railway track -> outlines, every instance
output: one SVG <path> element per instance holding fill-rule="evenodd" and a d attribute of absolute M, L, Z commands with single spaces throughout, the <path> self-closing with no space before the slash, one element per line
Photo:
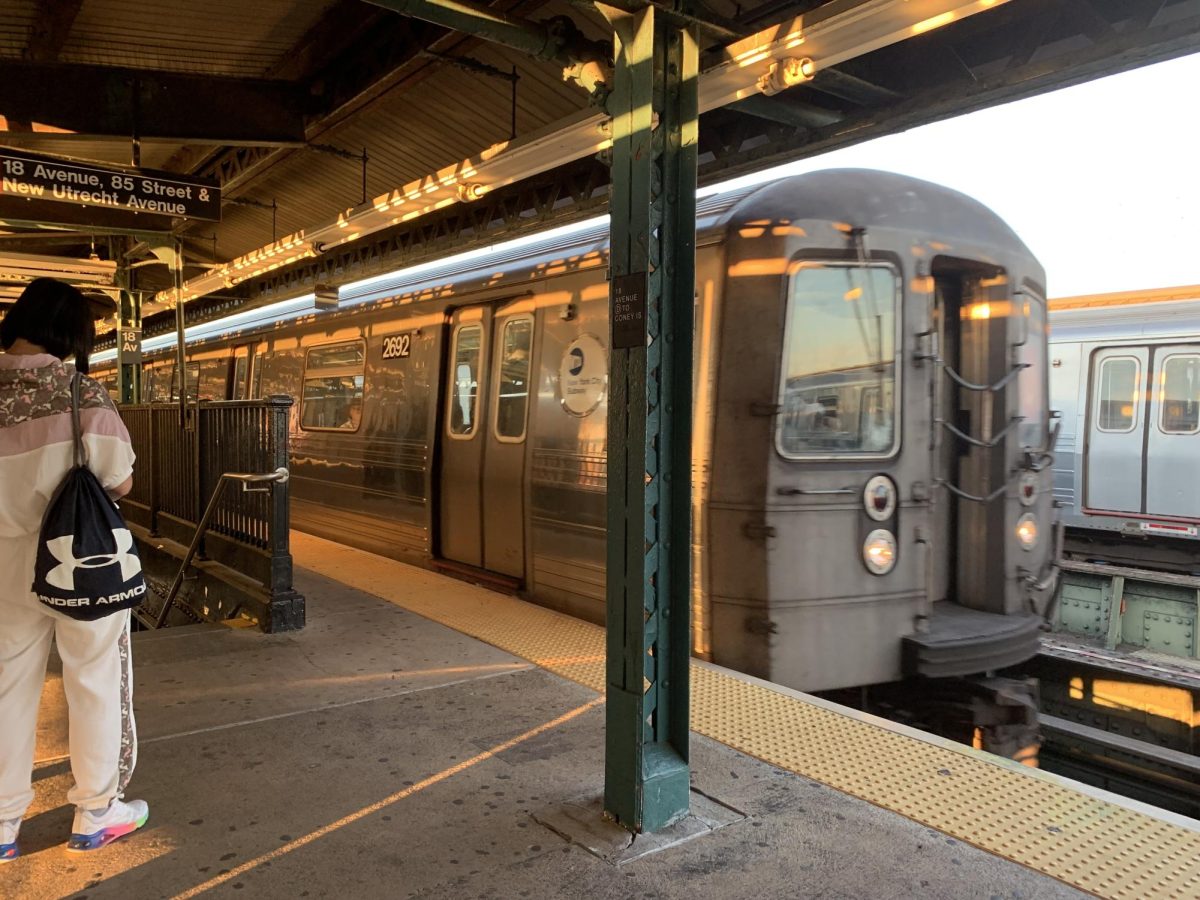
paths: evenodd
<path fill-rule="evenodd" d="M 1020 668 L 1020 674 L 1038 679 L 1041 686 L 1041 713 L 1039 717 L 1043 741 L 1038 760 L 1044 769 L 1179 813 L 1200 819 L 1200 666 L 1158 658 L 1127 655 L 1067 639 L 1045 638 L 1041 655 Z"/>

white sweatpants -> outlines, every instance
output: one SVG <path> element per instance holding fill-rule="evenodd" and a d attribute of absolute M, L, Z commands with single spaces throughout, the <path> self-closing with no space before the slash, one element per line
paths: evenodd
<path fill-rule="evenodd" d="M 43 607 L 28 589 L 11 584 L 15 571 L 0 573 L 0 820 L 22 817 L 34 798 L 31 781 L 39 706 L 52 639 L 56 642 L 63 666 L 64 687 L 69 709 L 69 745 L 74 785 L 67 795 L 68 802 L 86 809 L 102 809 L 123 793 L 136 762 L 136 737 L 133 718 L 129 639 L 130 612 L 119 612 L 92 622 L 77 621 Z M 2 540 L 6 556 L 25 556 L 10 540 Z"/>

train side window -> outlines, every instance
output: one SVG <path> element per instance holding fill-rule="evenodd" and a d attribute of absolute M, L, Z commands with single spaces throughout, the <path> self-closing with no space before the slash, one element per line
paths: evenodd
<path fill-rule="evenodd" d="M 477 413 L 481 352 L 482 328 L 479 324 L 461 325 L 455 333 L 451 367 L 448 376 L 450 380 L 448 395 L 448 425 L 451 438 L 466 439 L 472 437 L 477 429 Z"/>
<path fill-rule="evenodd" d="M 496 437 L 502 441 L 516 443 L 525 438 L 529 388 L 533 327 L 533 320 L 527 316 L 506 320 L 502 334 L 502 344 L 496 381 L 495 426 Z"/>
<path fill-rule="evenodd" d="M 900 440 L 896 420 L 897 377 L 896 356 L 897 310 L 901 294 L 899 276 L 892 266 L 830 263 L 803 263 L 792 277 L 789 292 L 779 401 L 781 409 L 776 432 L 776 448 L 782 456 L 793 459 L 853 455 L 882 457 L 894 453 Z"/>
<path fill-rule="evenodd" d="M 1136 426 L 1139 398 L 1140 362 L 1134 357 L 1108 357 L 1101 361 L 1098 378 L 1097 430 L 1104 432 L 1128 433 Z"/>
<path fill-rule="evenodd" d="M 365 367 L 365 349 L 362 340 L 311 348 L 307 353 L 302 385 L 301 429 L 313 431 L 357 431 L 361 424 Z"/>
<path fill-rule="evenodd" d="M 1189 354 L 1168 356 L 1163 364 L 1160 385 L 1160 429 L 1167 434 L 1194 434 L 1200 431 L 1200 355 Z"/>

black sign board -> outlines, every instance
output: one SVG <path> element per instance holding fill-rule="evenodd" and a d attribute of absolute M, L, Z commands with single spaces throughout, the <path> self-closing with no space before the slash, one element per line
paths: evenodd
<path fill-rule="evenodd" d="M 215 182 L 163 171 L 121 168 L 0 147 L 0 195 L 39 201 L 66 203 L 78 206 L 101 207 L 157 216 L 220 221 L 220 186 Z"/>
<path fill-rule="evenodd" d="M 613 349 L 632 349 L 646 346 L 646 315 L 647 273 L 639 272 L 612 278 L 611 286 L 611 298 L 610 309 Z"/>
<path fill-rule="evenodd" d="M 118 361 L 120 365 L 140 365 L 142 361 L 142 333 L 141 329 L 126 328 L 128 329 L 120 329 L 118 337 Z"/>

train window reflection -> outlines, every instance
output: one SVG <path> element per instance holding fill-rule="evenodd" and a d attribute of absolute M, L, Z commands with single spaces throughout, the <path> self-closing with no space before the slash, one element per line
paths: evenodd
<path fill-rule="evenodd" d="M 533 325 L 532 318 L 522 317 L 508 320 L 504 325 L 498 375 L 496 382 L 496 434 L 499 439 L 517 443 L 525 437 Z"/>
<path fill-rule="evenodd" d="M 796 458 L 851 454 L 888 455 L 895 450 L 898 436 L 896 426 L 896 314 L 900 296 L 898 273 L 888 265 L 805 264 L 793 275 L 785 326 L 784 359 L 776 440 L 778 451 L 785 457 Z"/>
<path fill-rule="evenodd" d="M 1139 361 L 1131 357 L 1108 357 L 1101 362 L 1098 378 L 1099 383 L 1097 429 L 1106 432 L 1129 432 L 1134 428 L 1139 397 Z"/>
<path fill-rule="evenodd" d="M 1200 355 L 1173 355 L 1166 359 L 1162 368 L 1160 395 L 1161 418 L 1160 425 L 1162 431 L 1172 434 L 1192 434 L 1200 431 Z"/>
<path fill-rule="evenodd" d="M 364 347 L 361 340 L 347 343 L 313 348 L 308 351 L 303 380 L 301 428 L 307 430 L 358 431 L 362 416 L 365 356 Z"/>
<path fill-rule="evenodd" d="M 450 434 L 457 437 L 470 437 L 475 433 L 477 426 L 477 412 L 482 331 L 481 325 L 473 324 L 460 327 L 455 334 L 453 356 L 454 362 L 449 374 L 450 381 L 448 418 Z"/>

